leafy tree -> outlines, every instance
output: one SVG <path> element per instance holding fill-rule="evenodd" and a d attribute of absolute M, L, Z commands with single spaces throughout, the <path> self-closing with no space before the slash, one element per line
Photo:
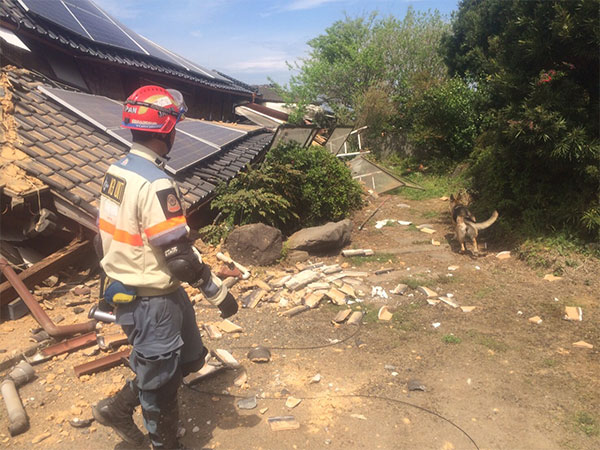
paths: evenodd
<path fill-rule="evenodd" d="M 414 153 L 419 160 L 433 162 L 435 166 L 442 169 L 468 158 L 473 148 L 475 140 L 478 135 L 482 121 L 481 107 L 486 98 L 485 93 L 479 88 L 459 78 L 453 78 L 439 84 L 435 85 L 424 91 L 408 105 L 408 117 L 410 121 L 409 136 L 415 148 Z"/>
<path fill-rule="evenodd" d="M 291 119 L 298 120 L 304 115 L 307 104 L 323 101 L 330 105 L 341 123 L 369 126 L 368 136 L 373 142 L 384 133 L 400 133 L 398 116 L 406 114 L 405 105 L 414 93 L 414 80 L 425 77 L 439 81 L 445 78 L 446 70 L 442 57 L 438 52 L 440 39 L 450 26 L 437 11 L 430 13 L 419 13 L 410 8 L 402 21 L 394 17 L 378 18 L 376 14 L 337 21 L 322 34 L 307 43 L 311 49 L 309 56 L 296 67 L 299 73 L 291 77 L 288 87 L 280 88 L 286 101 L 298 107 Z"/>

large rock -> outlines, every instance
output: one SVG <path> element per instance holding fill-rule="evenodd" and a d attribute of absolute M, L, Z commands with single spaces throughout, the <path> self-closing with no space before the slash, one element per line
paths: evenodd
<path fill-rule="evenodd" d="M 260 265 L 267 265 L 274 264 L 281 257 L 282 245 L 282 236 L 281 231 L 275 228 L 261 223 L 245 225 L 235 229 L 227 238 L 225 245 L 231 256 L 234 260 L 243 264 Z"/>
<path fill-rule="evenodd" d="M 302 229 L 290 236 L 287 242 L 288 250 L 302 250 L 314 254 L 325 253 L 340 249 L 351 242 L 351 238 L 352 222 L 348 219 L 337 222 L 330 222 L 321 226 Z"/>

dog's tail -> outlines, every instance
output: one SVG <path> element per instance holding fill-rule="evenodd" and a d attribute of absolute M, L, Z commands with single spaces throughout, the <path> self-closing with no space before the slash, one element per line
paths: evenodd
<path fill-rule="evenodd" d="M 498 216 L 498 212 L 494 211 L 489 219 L 483 222 L 478 223 L 465 220 L 469 225 L 478 230 L 482 230 L 485 229 L 489 227 L 497 220 Z"/>

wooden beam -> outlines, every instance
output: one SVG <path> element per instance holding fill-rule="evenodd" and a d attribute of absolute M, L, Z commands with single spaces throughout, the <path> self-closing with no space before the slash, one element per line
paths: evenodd
<path fill-rule="evenodd" d="M 90 241 L 73 241 L 67 247 L 56 252 L 41 260 L 19 274 L 19 277 L 28 288 L 31 289 L 52 275 L 67 267 L 80 259 L 82 255 L 92 250 L 92 246 Z M 6 281 L 0 285 L 0 306 L 4 306 L 19 296 L 11 284 Z"/>

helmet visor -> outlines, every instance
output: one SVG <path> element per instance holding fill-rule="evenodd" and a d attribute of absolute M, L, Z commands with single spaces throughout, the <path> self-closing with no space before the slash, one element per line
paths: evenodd
<path fill-rule="evenodd" d="M 175 103 L 179 111 L 177 118 L 177 122 L 178 122 L 184 119 L 184 116 L 188 109 L 183 96 L 180 91 L 173 89 L 167 89 L 167 92 L 172 96 Z"/>

